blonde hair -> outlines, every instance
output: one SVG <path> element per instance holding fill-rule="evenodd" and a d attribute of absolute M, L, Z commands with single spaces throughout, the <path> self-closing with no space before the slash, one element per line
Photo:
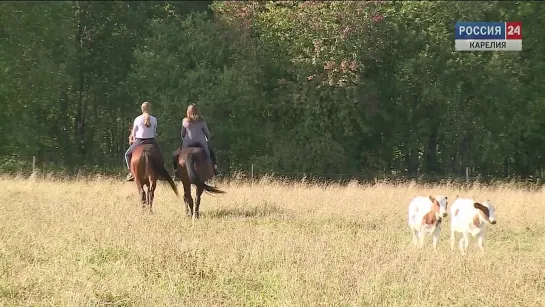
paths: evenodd
<path fill-rule="evenodd" d="M 203 119 L 195 103 L 192 104 L 188 106 L 186 114 L 189 121 L 191 122 L 195 122 L 202 121 Z"/>
<path fill-rule="evenodd" d="M 147 102 L 143 102 L 141 106 L 141 109 L 144 116 L 144 122 L 145 126 L 149 128 L 151 124 L 150 120 L 151 104 L 152 103 Z"/>

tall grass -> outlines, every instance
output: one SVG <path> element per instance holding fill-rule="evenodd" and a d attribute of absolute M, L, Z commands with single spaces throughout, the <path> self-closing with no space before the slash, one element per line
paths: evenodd
<path fill-rule="evenodd" d="M 6 178 L 0 178 L 0 305 L 5 306 L 482 306 L 545 306 L 545 191 L 524 191 L 505 185 L 494 187 L 459 187 L 451 185 L 384 184 L 360 185 L 354 182 L 347 186 L 281 182 L 264 178 L 252 185 L 239 181 L 222 182 L 217 185 L 228 193 L 218 196 L 204 194 L 201 207 L 201 220 L 193 221 L 186 217 L 181 198 L 177 198 L 167 185 L 160 184 L 156 193 L 153 216 L 142 212 L 134 183 L 104 178 L 77 180 Z M 444 194 L 451 201 L 458 195 L 479 200 L 490 199 L 496 207 L 498 224 L 490 227 L 485 242 L 485 257 L 481 256 L 473 239 L 466 257 L 450 250 L 448 217 L 444 223 L 437 253 L 432 252 L 430 236 L 422 250 L 413 248 L 407 221 L 407 206 L 411 198 L 417 195 Z"/>

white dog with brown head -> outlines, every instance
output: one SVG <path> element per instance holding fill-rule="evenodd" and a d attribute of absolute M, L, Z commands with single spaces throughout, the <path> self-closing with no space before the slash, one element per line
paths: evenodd
<path fill-rule="evenodd" d="M 481 253 L 484 253 L 484 239 L 488 225 L 496 225 L 495 208 L 489 200 L 482 203 L 475 202 L 473 199 L 461 198 L 457 198 L 453 203 L 450 210 L 451 215 L 450 219 L 451 231 L 451 236 L 450 240 L 451 248 L 453 251 L 456 239 L 456 232 L 462 233 L 459 243 L 459 248 L 463 255 L 468 250 L 470 234 L 473 237 L 477 237 L 477 243 Z"/>
<path fill-rule="evenodd" d="M 432 244 L 434 249 L 436 249 L 441 228 L 442 217 L 443 218 L 447 216 L 447 197 L 441 195 L 433 196 L 417 196 L 413 198 L 408 207 L 408 223 L 412 233 L 413 242 L 414 246 L 422 247 L 427 233 L 432 233 Z"/>

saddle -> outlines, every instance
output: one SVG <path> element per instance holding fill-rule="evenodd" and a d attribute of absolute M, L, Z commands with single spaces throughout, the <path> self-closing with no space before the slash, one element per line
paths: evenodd
<path fill-rule="evenodd" d="M 203 149 L 205 149 L 203 144 L 199 143 L 192 143 L 187 146 L 188 148 L 191 147 L 195 147 Z"/>
<path fill-rule="evenodd" d="M 156 140 L 154 139 L 142 139 L 141 142 L 140 146 L 141 145 L 146 145 L 148 144 L 157 145 Z"/>

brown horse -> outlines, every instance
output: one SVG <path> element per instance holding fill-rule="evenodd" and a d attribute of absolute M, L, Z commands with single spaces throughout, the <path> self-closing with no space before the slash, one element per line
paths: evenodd
<path fill-rule="evenodd" d="M 134 177 L 142 202 L 142 208 L 145 209 L 146 205 L 149 207 L 149 212 L 152 213 L 152 207 L 157 181 L 161 177 L 167 180 L 175 193 L 178 197 L 178 190 L 175 183 L 168 173 L 164 166 L 164 163 L 160 152 L 155 144 L 142 144 L 134 149 L 130 163 L 131 171 Z M 144 189 L 144 185 L 147 185 L 147 194 Z"/>
<path fill-rule="evenodd" d="M 180 150 L 176 172 L 177 172 L 177 176 L 182 182 L 184 190 L 184 202 L 186 206 L 186 214 L 190 217 L 199 218 L 199 210 L 202 192 L 206 191 L 212 193 L 226 193 L 205 183 L 208 179 L 212 178 L 214 174 L 213 170 L 213 166 L 204 149 L 200 147 L 188 147 Z M 195 208 L 193 208 L 193 199 L 191 195 L 191 183 L 196 186 Z"/>

